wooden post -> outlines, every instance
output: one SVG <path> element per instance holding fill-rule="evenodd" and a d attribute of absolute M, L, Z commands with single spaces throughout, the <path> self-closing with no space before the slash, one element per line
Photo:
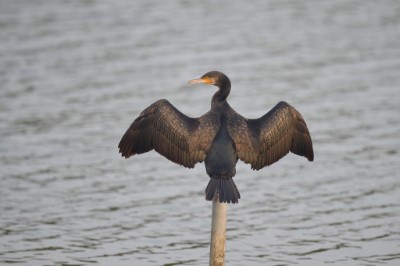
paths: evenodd
<path fill-rule="evenodd" d="M 226 236 L 226 232 L 227 210 L 227 203 L 220 203 L 218 193 L 216 193 L 212 202 L 212 219 L 211 234 L 210 253 L 210 257 L 209 266 L 221 266 L 225 265 L 225 258 Z"/>

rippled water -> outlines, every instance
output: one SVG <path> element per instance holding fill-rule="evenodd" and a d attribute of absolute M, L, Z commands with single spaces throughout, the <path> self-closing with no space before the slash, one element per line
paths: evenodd
<path fill-rule="evenodd" d="M 208 178 L 201 163 L 193 171 L 175 165 L 153 152 L 127 160 L 120 158 L 116 147 L 123 133 L 140 111 L 159 98 L 166 98 L 188 115 L 198 116 L 207 111 L 214 88 L 203 86 L 188 87 L 185 82 L 213 69 L 225 72 L 232 79 L 231 106 L 246 117 L 260 117 L 282 99 L 297 107 L 306 119 L 314 141 L 315 161 L 311 163 L 291 154 L 269 168 L 253 173 L 248 165 L 239 162 L 235 181 L 243 197 L 238 205 L 230 205 L 228 210 L 227 265 L 400 265 L 400 5 L 399 1 L 348 0 L 328 1 L 256 1 L 248 2 L 220 1 L 27 1 L 0 1 L 0 264 L 31 265 L 204 265 L 208 263 L 211 205 L 203 199 Z"/>

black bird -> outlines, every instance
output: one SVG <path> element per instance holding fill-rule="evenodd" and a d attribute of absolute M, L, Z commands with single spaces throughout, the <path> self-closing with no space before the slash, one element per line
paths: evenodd
<path fill-rule="evenodd" d="M 153 149 L 171 161 L 192 169 L 196 163 L 205 161 L 206 171 L 211 178 L 205 191 L 207 201 L 212 199 L 218 194 L 220 202 L 237 203 L 240 198 L 240 194 L 232 178 L 236 172 L 235 168 L 238 158 L 250 165 L 252 169 L 258 170 L 275 162 L 283 157 L 290 151 L 298 155 L 306 157 L 309 161 L 313 161 L 313 152 L 312 141 L 306 124 L 301 114 L 293 107 L 285 102 L 281 101 L 270 111 L 260 118 L 256 119 L 246 119 L 232 109 L 226 100 L 230 92 L 231 82 L 225 74 L 217 71 L 212 71 L 205 74 L 199 79 L 190 80 L 188 84 L 199 83 L 204 83 L 217 86 L 219 89 L 212 98 L 210 111 L 198 118 L 191 118 L 183 114 L 165 99 L 158 100 L 147 108 L 136 118 L 123 136 L 119 144 L 119 151 L 123 157 L 128 158 L 133 155 L 147 152 Z"/>

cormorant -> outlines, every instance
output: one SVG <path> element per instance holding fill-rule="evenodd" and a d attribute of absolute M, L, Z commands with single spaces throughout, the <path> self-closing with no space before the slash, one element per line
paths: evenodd
<path fill-rule="evenodd" d="M 204 161 L 207 173 L 211 178 L 205 191 L 207 200 L 212 200 L 217 192 L 220 202 L 237 203 L 240 198 L 240 194 L 232 178 L 236 172 L 235 167 L 238 159 L 250 164 L 252 169 L 258 170 L 275 162 L 283 157 L 290 151 L 298 155 L 306 157 L 309 161 L 313 161 L 313 152 L 312 141 L 306 124 L 301 114 L 293 107 L 285 102 L 281 101 L 271 110 L 263 116 L 257 119 L 246 119 L 232 109 L 226 100 L 230 92 L 231 82 L 225 74 L 217 71 L 212 71 L 205 74 L 199 79 L 190 80 L 188 84 L 199 83 L 204 83 L 217 86 L 219 89 L 212 98 L 210 111 L 198 118 L 191 118 L 183 114 L 168 101 L 164 99 L 159 100 L 147 107 L 133 122 L 123 136 L 119 144 L 119 151 L 123 157 L 128 158 L 133 155 L 147 152 L 153 149 L 171 161 L 192 169 L 196 163 Z"/>

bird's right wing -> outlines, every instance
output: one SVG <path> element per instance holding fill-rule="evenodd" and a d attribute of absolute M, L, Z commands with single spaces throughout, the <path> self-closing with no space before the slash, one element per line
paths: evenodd
<path fill-rule="evenodd" d="M 203 162 L 219 129 L 219 122 L 214 119 L 209 112 L 198 118 L 192 118 L 188 117 L 182 113 L 166 100 L 159 100 L 145 109 L 134 121 L 123 136 L 119 144 L 119 151 L 123 157 L 128 158 L 133 155 L 147 152 L 153 149 L 170 160 L 178 164 L 191 168 L 198 162 Z"/>
<path fill-rule="evenodd" d="M 306 157 L 308 160 L 313 161 L 313 150 L 311 137 L 306 124 L 301 114 L 293 107 L 285 102 L 280 102 L 270 111 L 259 119 L 247 119 L 232 111 L 228 128 L 231 136 L 235 143 L 238 156 L 243 162 L 251 164 L 252 168 L 258 170 L 264 167 L 272 164 L 282 158 L 290 151 L 298 155 Z"/>

